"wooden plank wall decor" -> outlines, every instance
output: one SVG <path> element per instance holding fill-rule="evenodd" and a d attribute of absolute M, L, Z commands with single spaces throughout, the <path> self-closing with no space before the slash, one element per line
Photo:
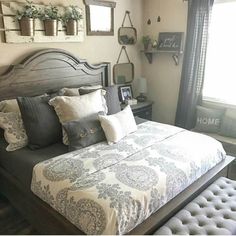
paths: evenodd
<path fill-rule="evenodd" d="M 66 35 L 66 31 L 65 27 L 63 27 L 61 22 L 58 22 L 58 36 L 45 36 L 44 29 L 44 25 L 42 20 L 36 19 L 35 22 L 35 36 L 21 36 L 20 27 L 18 21 L 15 19 L 16 11 L 21 9 L 25 3 L 19 2 L 9 2 L 1 1 L 2 16 L 0 13 L 0 17 L 4 17 L 3 18 L 3 22 L 5 31 L 5 35 L 6 43 L 31 43 L 62 42 L 84 42 L 84 24 L 83 19 L 79 21 L 78 28 L 78 35 L 74 36 Z M 61 14 L 65 11 L 65 6 L 57 6 Z M 43 5 L 38 5 L 34 4 L 38 7 L 43 7 Z M 80 7 L 79 9 L 82 14 L 82 10 Z"/>

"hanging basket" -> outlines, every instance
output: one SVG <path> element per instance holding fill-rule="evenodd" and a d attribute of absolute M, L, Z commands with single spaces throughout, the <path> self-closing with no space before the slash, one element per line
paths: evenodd
<path fill-rule="evenodd" d="M 22 17 L 20 21 L 19 19 L 19 23 L 22 37 L 23 36 L 34 36 L 35 28 L 35 23 L 34 19 L 26 17 Z"/>
<path fill-rule="evenodd" d="M 76 20 L 71 19 L 67 22 L 66 29 L 67 29 L 66 34 L 69 35 L 78 35 L 78 21 Z"/>
<path fill-rule="evenodd" d="M 45 34 L 47 36 L 57 36 L 58 34 L 58 22 L 59 21 L 50 19 L 48 20 L 44 20 Z"/>

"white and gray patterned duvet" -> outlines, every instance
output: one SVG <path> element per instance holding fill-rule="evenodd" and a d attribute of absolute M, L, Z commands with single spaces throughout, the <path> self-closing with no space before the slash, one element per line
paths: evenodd
<path fill-rule="evenodd" d="M 225 153 L 220 143 L 210 137 L 188 131 L 172 126 L 151 122 L 147 122 L 138 126 L 138 130 L 115 145 L 110 146 L 105 143 L 101 143 L 39 163 L 34 168 L 31 189 L 37 196 L 46 202 L 86 234 L 125 234 L 134 228 L 162 206 L 214 166 L 225 158 Z"/>

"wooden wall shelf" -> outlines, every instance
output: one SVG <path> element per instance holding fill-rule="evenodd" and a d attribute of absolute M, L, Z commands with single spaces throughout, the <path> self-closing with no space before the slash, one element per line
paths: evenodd
<path fill-rule="evenodd" d="M 164 51 L 158 50 L 152 49 L 154 50 L 141 50 L 142 53 L 144 53 L 149 63 L 152 64 L 153 59 L 153 55 L 155 54 L 164 53 L 172 54 L 172 58 L 174 61 L 176 66 L 179 65 L 179 58 L 181 54 L 182 56 L 183 52 L 184 51 Z"/>

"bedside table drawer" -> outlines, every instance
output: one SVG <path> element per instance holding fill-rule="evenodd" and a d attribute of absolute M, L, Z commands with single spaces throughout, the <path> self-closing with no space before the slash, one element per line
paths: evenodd
<path fill-rule="evenodd" d="M 149 106 L 147 107 L 133 110 L 132 109 L 134 116 L 137 116 L 144 119 L 151 120 L 152 120 L 152 106 Z"/>

